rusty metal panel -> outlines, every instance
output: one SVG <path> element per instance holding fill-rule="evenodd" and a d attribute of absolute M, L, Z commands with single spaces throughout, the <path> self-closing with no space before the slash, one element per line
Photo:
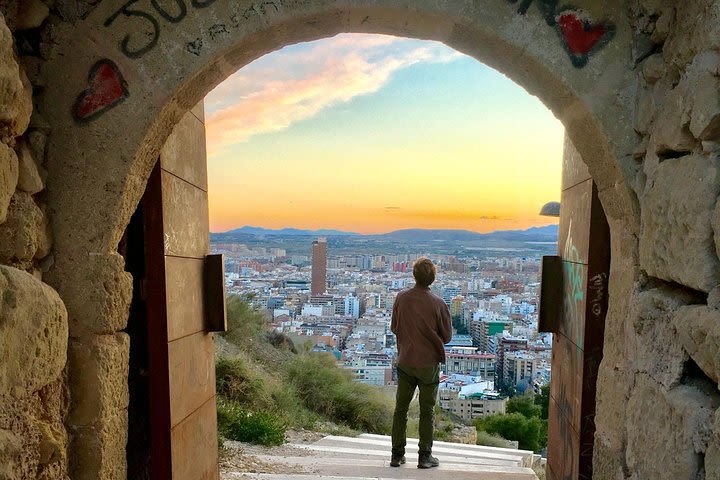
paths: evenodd
<path fill-rule="evenodd" d="M 562 190 L 568 189 L 580 183 L 591 179 L 587 166 L 583 160 L 579 153 L 570 140 L 566 133 L 564 141 L 564 147 L 562 173 Z"/>
<path fill-rule="evenodd" d="M 553 374 L 550 395 L 554 400 L 558 409 L 568 420 L 576 432 L 580 427 L 580 414 L 581 410 L 583 379 L 582 375 L 583 369 L 583 352 L 571 341 L 561 334 L 556 334 L 553 339 L 553 349 L 552 356 Z"/>
<path fill-rule="evenodd" d="M 199 188 L 163 170 L 162 177 L 163 227 L 165 254 L 168 255 L 203 259 L 209 252 L 209 219 L 207 193 Z"/>
<path fill-rule="evenodd" d="M 167 139 L 161 151 L 160 158 L 162 168 L 167 171 L 202 190 L 207 191 L 206 144 L 206 136 L 204 126 L 195 114 L 190 113 L 185 115 L 175 127 L 172 133 Z"/>
<path fill-rule="evenodd" d="M 219 479 L 218 460 L 217 435 L 216 400 L 214 396 L 193 412 L 185 419 L 172 429 L 172 480 L 215 480 Z"/>
<path fill-rule="evenodd" d="M 169 392 L 171 423 L 173 428 L 190 414 L 215 395 L 215 384 L 214 355 L 215 351 L 213 335 L 203 332 L 199 332 L 168 343 L 168 357 L 170 385 Z"/>
<path fill-rule="evenodd" d="M 168 342 L 205 330 L 204 287 L 204 259 L 199 259 L 169 256 L 165 258 L 165 271 L 167 302 L 168 330 Z"/>
<path fill-rule="evenodd" d="M 171 451 L 169 395 L 168 341 L 164 246 L 163 241 L 163 221 L 164 215 L 162 197 L 162 172 L 158 161 L 151 174 L 143 199 L 147 296 L 148 342 L 150 389 L 151 449 L 150 464 L 151 478 L 161 480 L 171 478 Z"/>
<path fill-rule="evenodd" d="M 560 221 L 558 235 L 558 254 L 566 261 L 578 263 L 588 263 L 590 236 L 591 210 L 593 190 L 593 182 L 588 180 L 562 192 Z"/>
<path fill-rule="evenodd" d="M 555 478 L 559 480 L 577 479 L 579 470 L 579 436 L 553 399 L 551 398 L 549 406 L 549 412 L 548 435 L 555 440 L 549 443 L 548 452 L 547 470 L 551 473 L 550 478 Z"/>
<path fill-rule="evenodd" d="M 206 331 L 211 332 L 227 332 L 225 275 L 224 266 L 224 256 L 221 254 L 214 254 L 205 256 L 204 285 L 205 313 L 206 321 Z"/>
<path fill-rule="evenodd" d="M 587 265 L 563 260 L 562 264 L 563 288 L 562 311 L 561 320 L 558 331 L 570 340 L 580 350 L 584 349 L 585 333 L 585 314 L 587 303 L 587 297 L 586 293 L 587 283 Z"/>
<path fill-rule="evenodd" d="M 538 315 L 538 330 L 541 332 L 555 333 L 559 331 L 562 313 L 563 297 L 563 280 L 562 261 L 559 256 L 542 256 L 540 301 Z"/>
<path fill-rule="evenodd" d="M 595 428 L 595 407 L 597 378 L 603 350 L 605 317 L 607 312 L 610 251 L 609 227 L 599 200 L 597 189 L 591 180 L 576 184 L 563 192 L 559 244 L 559 252 L 562 258 L 562 310 L 561 321 L 554 336 L 553 347 L 551 397 L 548 432 L 548 470 L 550 478 L 568 480 L 591 479 Z"/>

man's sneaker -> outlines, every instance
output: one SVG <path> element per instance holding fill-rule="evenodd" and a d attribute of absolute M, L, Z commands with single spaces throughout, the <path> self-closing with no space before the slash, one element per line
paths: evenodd
<path fill-rule="evenodd" d="M 439 460 L 435 457 L 429 454 L 420 454 L 418 461 L 418 468 L 425 469 L 439 466 Z"/>
<path fill-rule="evenodd" d="M 406 463 L 406 459 L 404 455 L 400 456 L 392 455 L 390 465 L 392 467 L 398 467 L 401 465 Z"/>

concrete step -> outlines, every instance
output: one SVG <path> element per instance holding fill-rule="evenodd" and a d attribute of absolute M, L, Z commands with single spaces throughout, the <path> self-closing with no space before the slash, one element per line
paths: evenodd
<path fill-rule="evenodd" d="M 517 459 L 522 466 L 531 467 L 540 461 L 540 456 L 531 451 L 497 447 L 454 443 L 441 441 L 433 441 L 433 452 L 441 453 L 450 451 L 453 454 L 458 454 L 488 458 L 507 459 L 511 457 Z M 357 438 L 365 441 L 372 440 L 378 445 L 382 445 L 389 449 L 391 446 L 391 440 L 389 436 L 373 434 L 362 434 Z M 408 437 L 406 449 L 417 451 L 417 446 L 418 439 Z M 333 438 L 353 438 L 351 437 L 330 437 Z"/>
<path fill-rule="evenodd" d="M 286 444 L 285 456 L 266 454 L 252 455 L 262 463 L 279 466 L 278 471 L 296 472 L 291 474 L 269 473 L 232 472 L 224 474 L 223 479 L 294 480 L 326 479 L 331 480 L 426 480 L 538 480 L 533 471 L 526 467 L 533 459 L 533 452 L 441 442 L 434 442 L 433 453 L 440 461 L 440 467 L 424 470 L 416 468 L 418 457 L 416 439 L 408 439 L 406 450 L 407 463 L 399 468 L 389 467 L 391 439 L 386 436 L 364 434 L 358 437 L 328 436 L 312 444 Z"/>
<path fill-rule="evenodd" d="M 433 446 L 446 446 L 457 450 L 470 451 L 491 452 L 515 454 L 519 454 L 529 456 L 535 454 L 532 451 L 488 446 L 465 444 L 440 441 L 434 441 Z M 387 444 L 391 444 L 391 439 L 389 436 L 385 435 L 372 434 L 364 433 L 355 438 L 372 439 L 381 441 Z M 417 443 L 418 439 L 412 438 L 407 438 L 408 443 Z"/>
<path fill-rule="evenodd" d="M 312 444 L 308 445 L 298 444 L 293 444 L 291 447 L 318 452 L 318 455 L 326 454 L 340 454 L 332 456 L 338 457 L 338 456 L 354 458 L 375 457 L 386 458 L 390 459 L 390 449 L 381 450 L 369 448 L 363 448 L 360 446 L 353 447 L 348 445 L 343 447 L 339 446 L 320 445 Z M 470 465 L 486 465 L 505 466 L 509 467 L 521 465 L 522 459 L 518 458 L 512 459 L 503 459 L 480 457 L 472 457 L 459 454 L 445 453 L 441 453 L 433 449 L 433 454 L 441 460 L 454 463 Z M 406 453 L 406 457 L 408 461 L 417 462 L 418 455 L 417 448 L 412 449 L 408 446 Z"/>
<path fill-rule="evenodd" d="M 359 468 L 351 466 L 338 466 L 334 469 L 314 473 L 292 474 L 246 473 L 238 472 L 228 475 L 226 480 L 245 479 L 270 480 L 306 480 L 317 479 L 340 480 L 538 480 L 530 469 L 529 473 L 499 472 L 462 472 L 446 470 L 442 470 L 442 466 L 437 468 L 421 470 L 414 467 L 410 468 L 370 467 Z"/>
<path fill-rule="evenodd" d="M 519 462 L 532 458 L 533 453 L 524 451 L 460 444 L 456 444 L 445 442 L 433 442 L 433 453 L 476 458 L 482 458 L 504 460 Z M 358 437 L 328 436 L 315 443 L 315 445 L 339 446 L 352 445 L 356 448 L 379 450 L 389 452 L 391 448 L 391 441 L 389 437 L 376 436 L 368 437 L 362 435 Z M 406 452 L 418 452 L 418 440 L 410 437 L 407 441 Z"/>

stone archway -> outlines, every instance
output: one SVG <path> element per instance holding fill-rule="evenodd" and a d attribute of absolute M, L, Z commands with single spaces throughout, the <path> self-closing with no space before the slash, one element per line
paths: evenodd
<path fill-rule="evenodd" d="M 496 0 L 449 2 L 398 0 L 282 0 L 268 1 L 194 0 L 110 0 L 101 3 L 75 25 L 58 22 L 52 34 L 57 46 L 42 70 L 47 87 L 38 110 L 54 126 L 48 148 L 48 196 L 52 210 L 55 264 L 48 277 L 67 305 L 70 327 L 70 384 L 73 406 L 68 422 L 82 456 L 99 456 L 93 475 L 120 471 L 111 467 L 124 459 L 123 439 L 110 431 L 124 429 L 122 410 L 126 391 L 127 346 L 107 339 L 125 327 L 131 286 L 115 249 L 140 198 L 161 147 L 177 121 L 210 90 L 233 72 L 261 55 L 286 45 L 345 32 L 381 33 L 441 41 L 501 71 L 542 100 L 563 123 L 596 183 L 611 225 L 615 265 L 635 257 L 632 236 L 638 228 L 636 201 L 628 186 L 633 176 L 635 81 L 631 52 L 632 33 L 622 2 L 579 1 L 575 7 L 560 7 L 558 1 L 516 1 Z M 621 322 L 635 270 L 613 276 L 608 324 Z"/>

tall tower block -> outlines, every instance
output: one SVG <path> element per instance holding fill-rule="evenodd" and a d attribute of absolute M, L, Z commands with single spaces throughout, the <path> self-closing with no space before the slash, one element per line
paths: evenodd
<path fill-rule="evenodd" d="M 312 242 L 312 271 L 311 294 L 313 296 L 325 294 L 327 290 L 326 270 L 327 266 L 327 245 L 326 238 L 321 237 L 317 240 Z"/>

